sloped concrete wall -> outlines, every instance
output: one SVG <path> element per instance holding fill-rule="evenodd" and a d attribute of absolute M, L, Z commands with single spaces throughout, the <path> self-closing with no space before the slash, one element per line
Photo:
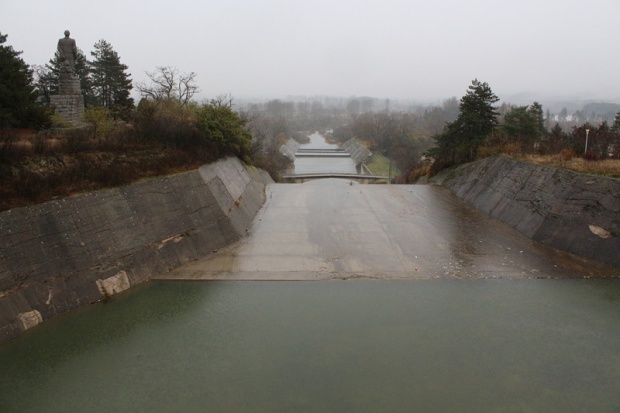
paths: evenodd
<path fill-rule="evenodd" d="M 229 158 L 191 172 L 108 190 L 99 191 L 24 208 L 17 208 L 0 214 L 0 342 L 10 339 L 36 324 L 77 307 L 101 300 L 176 267 L 236 241 L 243 236 L 265 200 L 265 186 L 272 181 L 267 173 L 244 165 L 237 158 Z"/>
<path fill-rule="evenodd" d="M 530 238 L 557 248 L 616 267 L 620 267 L 620 180 L 611 178 L 580 174 L 571 171 L 534 165 L 502 157 L 496 157 L 461 166 L 443 178 L 443 184 L 451 188 L 457 196 L 487 214 L 506 223 Z"/>
<path fill-rule="evenodd" d="M 280 152 L 291 160 L 291 161 L 295 161 L 296 157 L 296 154 L 299 149 L 301 145 L 300 143 L 293 139 L 288 139 L 286 143 L 280 147 Z"/>
<path fill-rule="evenodd" d="M 351 157 L 354 161 L 356 165 L 358 165 L 367 160 L 372 154 L 369 149 L 368 149 L 356 139 L 352 138 L 341 145 L 341 147 L 351 154 Z"/>

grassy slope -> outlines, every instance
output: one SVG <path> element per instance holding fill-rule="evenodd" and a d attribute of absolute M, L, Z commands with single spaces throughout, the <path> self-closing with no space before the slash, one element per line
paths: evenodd
<path fill-rule="evenodd" d="M 12 161 L 0 160 L 0 211 L 31 205 L 84 192 L 125 185 L 140 180 L 192 170 L 205 163 L 211 162 L 215 159 L 211 154 L 194 150 L 184 150 L 177 148 L 155 147 L 127 147 L 122 151 L 99 148 L 95 150 L 77 151 L 72 153 L 52 152 L 13 157 Z"/>
<path fill-rule="evenodd" d="M 384 156 L 377 153 L 373 153 L 371 162 L 365 165 L 376 175 L 385 175 L 387 176 L 390 169 L 389 162 L 388 158 Z M 391 170 L 391 176 L 394 177 L 400 174 L 400 172 L 392 161 Z"/>
<path fill-rule="evenodd" d="M 516 159 L 544 166 L 567 169 L 581 173 L 620 178 L 620 159 L 609 159 L 598 161 L 591 161 L 580 158 L 564 159 L 558 155 L 543 156 L 539 155 L 528 155 L 524 156 L 512 156 Z"/>

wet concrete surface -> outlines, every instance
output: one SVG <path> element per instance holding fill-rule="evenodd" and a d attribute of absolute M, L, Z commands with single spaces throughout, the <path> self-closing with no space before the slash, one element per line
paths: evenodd
<path fill-rule="evenodd" d="M 618 270 L 559 251 L 528 239 L 504 224 L 477 211 L 458 199 L 445 187 L 418 185 L 363 185 L 340 179 L 323 179 L 301 184 L 273 184 L 268 187 L 267 202 L 254 221 L 248 237 L 226 249 L 218 251 L 202 259 L 185 265 L 157 278 L 163 279 L 244 280 L 307 280 L 364 278 L 375 279 L 488 278 L 585 278 L 616 277 L 620 275 Z"/>

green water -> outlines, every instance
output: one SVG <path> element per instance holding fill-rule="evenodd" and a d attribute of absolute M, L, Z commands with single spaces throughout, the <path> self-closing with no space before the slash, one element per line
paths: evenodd
<path fill-rule="evenodd" d="M 620 280 L 430 280 L 424 281 L 230 282 L 155 282 L 108 303 L 92 306 L 45 324 L 0 347 L 0 412 L 620 412 Z"/>

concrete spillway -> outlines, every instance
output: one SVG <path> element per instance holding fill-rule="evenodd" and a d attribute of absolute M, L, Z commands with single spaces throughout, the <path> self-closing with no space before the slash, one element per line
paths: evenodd
<path fill-rule="evenodd" d="M 372 278 L 549 278 L 618 276 L 619 271 L 599 263 L 619 267 L 620 181 L 584 176 L 496 159 L 469 166 L 446 181 L 456 194 L 485 212 L 477 212 L 444 187 L 359 185 L 349 180 L 331 179 L 314 181 L 299 185 L 274 184 L 262 173 L 232 158 L 188 173 L 0 213 L 0 220 L 0 343 L 46 320 L 77 307 L 99 301 L 155 277 L 175 279 L 270 279 L 293 280 Z M 564 248 L 590 260 L 550 248 Z"/>
<path fill-rule="evenodd" d="M 474 210 L 453 195 L 448 189 L 434 186 L 362 185 L 339 179 L 311 181 L 302 185 L 276 184 L 269 186 L 266 204 L 257 216 L 248 237 L 228 248 L 160 276 L 167 279 L 307 280 L 365 278 L 394 279 L 464 278 L 555 278 L 612 275 L 618 271 L 558 251 L 527 239 L 515 230 Z"/>

